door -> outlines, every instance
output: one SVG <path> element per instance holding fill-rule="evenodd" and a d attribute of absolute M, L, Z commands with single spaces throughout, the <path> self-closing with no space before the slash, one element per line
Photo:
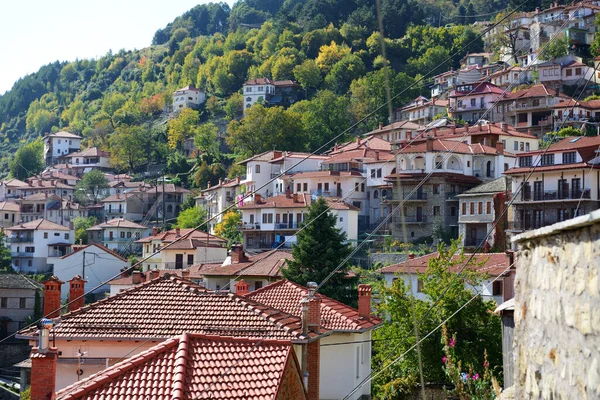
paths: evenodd
<path fill-rule="evenodd" d="M 175 269 L 182 269 L 183 265 L 183 254 L 176 254 L 175 259 Z"/>
<path fill-rule="evenodd" d="M 188 255 L 187 256 L 187 265 L 188 267 L 194 264 L 194 255 L 192 254 Z"/>
<path fill-rule="evenodd" d="M 341 183 L 337 183 L 337 197 L 342 197 L 342 192 Z"/>
<path fill-rule="evenodd" d="M 422 222 L 423 220 L 423 212 L 422 207 L 417 207 L 417 222 Z"/>

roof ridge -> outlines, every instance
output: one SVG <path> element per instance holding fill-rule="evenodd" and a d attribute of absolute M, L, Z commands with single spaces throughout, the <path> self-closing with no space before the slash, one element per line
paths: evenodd
<path fill-rule="evenodd" d="M 187 375 L 188 352 L 189 338 L 187 333 L 183 333 L 179 338 L 178 348 L 175 354 L 174 367 L 172 382 L 171 399 L 185 399 L 185 386 Z"/>

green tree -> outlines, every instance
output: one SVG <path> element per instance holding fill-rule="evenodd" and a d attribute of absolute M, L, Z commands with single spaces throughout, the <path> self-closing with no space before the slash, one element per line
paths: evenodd
<path fill-rule="evenodd" d="M 43 155 L 43 141 L 39 138 L 25 145 L 16 151 L 13 159 L 10 163 L 10 173 L 12 177 L 23 180 L 29 177 L 39 173 L 43 170 L 44 166 Z"/>
<path fill-rule="evenodd" d="M 374 335 L 374 370 L 379 370 L 389 365 L 391 361 L 406 352 L 404 357 L 392 365 L 374 381 L 374 391 L 379 398 L 388 398 L 393 393 L 416 387 L 419 375 L 417 350 L 407 351 L 415 344 L 414 321 L 420 321 L 419 330 L 422 335 L 431 331 L 443 321 L 458 311 L 446 324 L 449 338 L 455 336 L 460 345 L 456 349 L 456 355 L 466 369 L 470 365 L 478 371 L 483 371 L 484 357 L 486 350 L 491 370 L 501 370 L 502 362 L 500 318 L 493 313 L 496 306 L 494 301 L 484 301 L 480 295 L 470 301 L 474 294 L 470 288 L 481 285 L 485 275 L 477 271 L 482 266 L 471 260 L 459 275 L 455 271 L 464 266 L 468 259 L 459 249 L 459 241 L 453 241 L 450 246 L 439 245 L 437 250 L 439 255 L 430 259 L 425 273 L 417 275 L 422 284 L 422 292 L 428 300 L 419 300 L 412 295 L 417 290 L 405 279 L 396 279 L 391 286 L 380 286 L 382 302 L 380 306 L 380 314 L 386 322 Z M 425 381 L 444 381 L 445 377 L 442 361 L 444 350 L 441 331 L 437 330 L 420 344 L 421 362 Z M 430 311 L 431 301 L 437 301 L 436 306 Z"/>
<path fill-rule="evenodd" d="M 544 60 L 550 60 L 568 55 L 569 47 L 569 39 L 564 33 L 560 33 L 555 36 L 553 40 L 546 45 L 543 49 L 541 53 L 541 58 Z"/>
<path fill-rule="evenodd" d="M 100 200 L 108 194 L 107 190 L 109 187 L 109 182 L 102 171 L 94 168 L 91 172 L 85 173 L 80 181 L 78 181 L 76 185 L 75 198 L 81 203 L 87 204 L 88 203 L 97 204 L 99 200 Z"/>
<path fill-rule="evenodd" d="M 119 126 L 110 137 L 110 162 L 113 167 L 121 171 L 135 171 L 141 166 L 147 162 L 149 153 L 146 150 L 147 135 L 144 129 L 138 126 Z"/>
<path fill-rule="evenodd" d="M 360 57 L 355 54 L 348 54 L 335 64 L 325 78 L 325 81 L 328 87 L 339 94 L 344 94 L 348 89 L 353 80 L 364 75 L 366 71 L 366 67 Z"/>
<path fill-rule="evenodd" d="M 336 227 L 337 216 L 328 211 L 327 201 L 321 197 L 311 204 L 305 217 L 304 229 L 297 234 L 297 243 L 293 245 L 292 252 L 294 259 L 289 261 L 287 267 L 281 271 L 284 278 L 302 285 L 312 282 L 321 283 L 351 253 L 351 247 L 346 241 L 346 234 Z M 322 294 L 349 305 L 355 305 L 358 300 L 354 297 L 356 280 L 346 277 L 350 267 L 347 263 L 336 272 L 332 276 L 320 290 Z"/>
<path fill-rule="evenodd" d="M 199 113 L 197 111 L 187 108 L 180 111 L 176 118 L 169 120 L 168 125 L 168 143 L 170 148 L 175 149 L 183 149 L 183 143 L 187 138 L 192 136 L 195 132 L 199 117 Z"/>
<path fill-rule="evenodd" d="M 195 228 L 207 221 L 207 211 L 203 208 L 198 206 L 194 206 L 183 211 L 179 213 L 174 227 L 178 227 L 182 229 L 189 228 Z M 206 232 L 207 230 L 207 224 L 205 224 L 199 229 Z"/>
<path fill-rule="evenodd" d="M 241 222 L 241 213 L 237 211 L 231 210 L 223 215 L 222 221 L 215 226 L 215 234 L 220 237 L 227 239 L 229 248 L 230 246 L 236 243 L 241 243 L 242 239 L 242 234 L 240 230 L 239 225 Z"/>
<path fill-rule="evenodd" d="M 12 257 L 10 248 L 6 244 L 5 240 L 6 236 L 4 229 L 0 229 L 0 273 L 14 272 L 11 263 Z"/>
<path fill-rule="evenodd" d="M 319 68 L 314 60 L 308 59 L 301 64 L 296 66 L 293 70 L 294 76 L 296 80 L 300 83 L 304 90 L 308 92 L 309 90 L 318 88 L 321 84 L 323 79 Z"/>
<path fill-rule="evenodd" d="M 197 129 L 194 138 L 194 142 L 196 146 L 201 152 L 201 158 L 209 160 L 210 163 L 217 161 L 221 158 L 220 145 L 218 137 L 218 127 L 212 123 L 201 124 Z"/>
<path fill-rule="evenodd" d="M 242 115 L 243 109 L 243 95 L 239 93 L 235 93 L 228 98 L 225 104 L 224 109 L 227 118 L 231 120 L 238 118 Z"/>
<path fill-rule="evenodd" d="M 93 217 L 77 217 L 73 219 L 74 228 L 75 232 L 75 240 L 76 244 L 88 244 L 88 238 L 87 229 L 88 229 L 96 225 L 97 219 Z"/>

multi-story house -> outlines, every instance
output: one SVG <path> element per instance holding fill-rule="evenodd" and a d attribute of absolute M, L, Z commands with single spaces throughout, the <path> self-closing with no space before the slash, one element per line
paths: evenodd
<path fill-rule="evenodd" d="M 474 66 L 481 67 L 488 64 L 492 56 L 492 53 L 468 53 L 460 60 L 461 68 L 466 68 Z"/>
<path fill-rule="evenodd" d="M 11 199 L 15 199 L 19 197 L 19 193 L 17 189 L 27 185 L 27 183 L 16 179 L 10 179 L 6 180 L 0 181 L 0 201 L 10 200 Z"/>
<path fill-rule="evenodd" d="M 396 173 L 386 177 L 386 181 L 394 186 L 392 194 L 385 200 L 396 206 L 401 203 L 404 209 L 392 216 L 392 234 L 400 240 L 404 240 L 402 227 L 406 224 L 407 240 L 413 241 L 434 234 L 439 235 L 442 231 L 454 237 L 458 237 L 459 200 L 457 195 L 479 184 L 483 180 L 492 180 L 501 176 L 505 166 L 514 164 L 514 155 L 505 152 L 501 143 L 497 143 L 497 147 L 446 140 L 431 138 L 402 148 L 396 156 Z M 430 172 L 431 176 L 420 186 L 421 182 Z"/>
<path fill-rule="evenodd" d="M 494 247 L 505 251 L 506 243 L 506 230 L 508 226 L 508 221 L 512 220 L 508 210 L 502 215 L 510 194 L 510 180 L 505 176 L 483 184 L 468 190 L 458 195 L 459 201 L 459 233 L 463 247 L 476 247 L 481 244 L 483 249 L 488 250 Z"/>
<path fill-rule="evenodd" d="M 587 123 L 596 123 L 600 122 L 600 100 L 578 101 L 572 99 L 564 100 L 552 106 L 553 112 L 554 125 L 557 129 L 562 127 L 571 126 L 585 130 L 590 125 Z"/>
<path fill-rule="evenodd" d="M 559 95 L 555 90 L 550 89 L 543 84 L 537 84 L 528 88 L 505 94 L 496 104 L 496 120 L 502 121 L 508 123 L 519 131 L 529 133 L 541 138 L 544 134 L 553 129 L 553 121 L 552 117 L 553 111 L 552 106 L 563 100 L 569 100 L 566 96 Z"/>
<path fill-rule="evenodd" d="M 22 221 L 27 222 L 39 219 L 45 219 L 64 226 L 69 226 L 74 219 L 78 217 L 87 217 L 87 209 L 76 203 L 70 200 L 63 199 L 59 196 L 53 194 L 43 193 L 38 193 L 18 200 L 20 207 L 20 216 Z"/>
<path fill-rule="evenodd" d="M 0 228 L 6 229 L 17 224 L 20 220 L 20 207 L 17 203 L 9 201 L 0 201 Z"/>
<path fill-rule="evenodd" d="M 455 88 L 456 86 L 474 83 L 482 79 L 483 75 L 477 66 L 473 66 L 457 70 L 453 69 L 433 77 L 434 81 L 431 91 L 431 98 L 439 98 Z"/>
<path fill-rule="evenodd" d="M 364 135 L 368 138 L 376 138 L 392 143 L 402 140 L 410 140 L 420 130 L 425 127 L 406 120 L 403 121 L 398 118 L 400 118 L 399 111 L 396 109 L 395 118 L 395 122 L 391 124 L 384 126 L 381 123 L 377 129 L 369 132 Z"/>
<path fill-rule="evenodd" d="M 479 83 L 468 84 L 457 86 L 451 92 L 449 96 L 449 102 L 448 113 L 451 118 L 467 121 L 472 124 L 477 122 L 481 118 L 494 121 L 495 115 L 495 108 L 490 108 L 495 101 L 502 96 L 504 90 L 488 82 L 477 82 Z"/>
<path fill-rule="evenodd" d="M 226 208 L 237 202 L 243 202 L 243 195 L 240 190 L 241 186 L 241 179 L 239 176 L 234 179 L 228 179 L 224 180 L 220 179 L 217 185 L 212 186 L 208 183 L 207 189 L 202 190 L 200 195 L 195 197 L 196 205 L 207 209 L 207 219 L 210 220 L 209 225 L 209 232 L 214 233 L 215 226 L 222 221 L 223 213 Z"/>
<path fill-rule="evenodd" d="M 108 170 L 110 167 L 109 163 L 110 153 L 103 151 L 96 147 L 92 147 L 70 154 L 65 158 L 71 166 L 71 168 L 77 176 L 81 176 L 85 173 L 95 169 Z"/>
<path fill-rule="evenodd" d="M 34 315 L 41 315 L 42 309 L 40 299 L 42 286 L 25 275 L 4 273 L 0 275 L 0 339 L 4 339 L 9 335 L 13 334 L 27 325 L 27 321 L 34 319 Z M 38 297 L 38 308 L 36 311 L 36 297 Z"/>
<path fill-rule="evenodd" d="M 190 85 L 179 89 L 173 93 L 172 98 L 173 101 L 172 106 L 173 112 L 177 112 L 182 110 L 184 108 L 190 108 L 195 109 L 205 102 L 206 96 L 204 90 L 196 88 L 192 85 Z"/>
<path fill-rule="evenodd" d="M 246 204 L 238 208 L 242 214 L 243 247 L 249 250 L 264 250 L 279 247 L 290 247 L 296 241 L 295 234 L 299 229 L 301 223 L 306 222 L 305 216 L 308 212 L 308 208 L 313 200 L 313 195 L 306 193 L 295 193 L 287 195 L 280 195 L 263 199 L 260 195 L 256 195 L 254 203 Z M 347 240 L 352 244 L 356 243 L 358 235 L 358 217 L 359 209 L 353 206 L 333 198 L 326 198 L 331 211 L 337 217 L 336 226 L 347 234 Z"/>
<path fill-rule="evenodd" d="M 221 263 L 227 258 L 227 240 L 198 230 L 177 228 L 164 232 L 159 233 L 157 228 L 154 228 L 151 236 L 140 239 L 135 243 L 142 244 L 142 256 L 144 260 L 142 266 L 144 271 L 155 269 L 185 269 L 195 264 L 206 263 Z M 151 255 L 157 251 L 160 251 L 157 255 Z M 186 239 L 179 239 L 184 235 Z M 177 243 L 170 244 L 177 240 Z"/>
<path fill-rule="evenodd" d="M 191 191 L 171 183 L 160 184 L 155 186 L 141 186 L 137 189 L 130 192 L 127 194 L 134 194 L 143 200 L 143 216 L 150 215 L 155 215 L 159 218 L 163 218 L 166 220 L 175 220 L 181 211 L 181 205 L 186 201 L 188 196 L 192 195 Z"/>
<path fill-rule="evenodd" d="M 111 250 L 119 252 L 121 254 L 141 254 L 141 245 L 135 241 L 150 235 L 152 230 L 146 226 L 120 218 L 115 218 L 99 224 L 87 229 L 88 243 L 93 244 L 101 244 Z"/>
<path fill-rule="evenodd" d="M 101 202 L 104 206 L 104 214 L 106 219 L 122 218 L 131 221 L 138 222 L 143 220 L 144 216 L 144 209 L 147 204 L 136 193 L 130 192 L 128 193 L 120 193 L 104 198 Z"/>
<path fill-rule="evenodd" d="M 546 150 L 540 150 L 528 153 L 518 154 L 518 166 L 506 172 L 512 179 L 512 191 L 514 198 L 514 225 L 510 232 L 515 233 L 538 228 L 588 213 L 600 207 L 598 183 L 600 179 L 600 166 L 597 162 L 600 148 L 600 137 L 574 137 L 566 138 L 551 146 Z"/>
<path fill-rule="evenodd" d="M 243 86 L 243 91 L 244 101 L 243 105 L 244 111 L 251 107 L 254 104 L 259 101 L 263 102 L 267 105 L 272 105 L 288 107 L 299 99 L 300 90 L 300 85 L 293 81 L 289 80 L 275 81 L 268 78 L 257 78 L 245 82 Z"/>
<path fill-rule="evenodd" d="M 74 238 L 73 230 L 63 226 L 44 219 L 39 219 L 33 221 L 21 223 L 7 229 L 8 237 L 8 242 L 10 245 L 12 260 L 12 265 L 15 270 L 24 273 L 43 273 L 51 271 L 52 267 L 51 258 L 56 257 L 61 257 L 70 253 Z"/>
<path fill-rule="evenodd" d="M 529 69 L 523 67 L 517 66 L 509 66 L 511 67 L 506 67 L 487 76 L 483 79 L 488 81 L 495 85 L 504 89 L 511 87 L 510 88 L 531 82 L 531 74 Z"/>
<path fill-rule="evenodd" d="M 425 125 L 432 121 L 436 115 L 446 113 L 448 104 L 448 100 L 436 99 L 437 98 L 428 99 L 423 96 L 419 96 L 408 104 L 395 111 L 396 117 L 401 117 L 396 119 L 396 121 L 407 120 L 413 123 L 421 125 Z"/>
<path fill-rule="evenodd" d="M 26 184 L 15 189 L 19 197 L 24 197 L 40 193 L 54 194 L 66 199 L 73 196 L 75 190 L 75 186 L 62 183 L 55 179 L 46 180 L 35 178 L 29 178 Z"/>
<path fill-rule="evenodd" d="M 44 142 L 44 157 L 46 166 L 51 166 L 56 164 L 66 156 L 72 153 L 80 150 L 81 138 L 80 136 L 64 131 L 59 131 L 61 132 L 52 133 L 45 136 L 43 140 Z"/>
<path fill-rule="evenodd" d="M 544 84 L 548 87 L 558 91 L 562 90 L 564 86 L 584 86 L 587 81 L 599 82 L 594 69 L 581 62 L 581 58 L 569 55 L 564 57 L 540 63 L 536 65 L 538 73 L 538 82 Z"/>

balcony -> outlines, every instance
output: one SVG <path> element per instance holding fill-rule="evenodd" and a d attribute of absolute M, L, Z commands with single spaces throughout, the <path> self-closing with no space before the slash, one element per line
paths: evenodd
<path fill-rule="evenodd" d="M 34 252 L 11 252 L 11 257 L 15 258 L 18 257 L 34 257 Z"/>
<path fill-rule="evenodd" d="M 582 191 L 581 189 L 573 189 L 564 191 L 552 190 L 538 191 L 528 192 L 522 191 L 520 197 L 520 202 L 527 202 L 532 201 L 536 202 L 541 201 L 555 201 L 570 200 L 591 199 L 591 189 L 586 189 Z"/>
<path fill-rule="evenodd" d="M 243 223 L 240 227 L 240 229 L 245 230 L 260 230 L 260 224 L 258 223 Z"/>
<path fill-rule="evenodd" d="M 298 229 L 299 227 L 297 223 L 275 223 L 274 225 L 274 229 L 277 230 L 283 230 Z"/>
<path fill-rule="evenodd" d="M 487 238 L 483 237 L 481 238 L 465 238 L 464 242 L 464 246 L 472 247 L 476 247 L 485 243 L 486 239 Z"/>
<path fill-rule="evenodd" d="M 33 236 L 25 236 L 21 237 L 17 236 L 15 236 L 7 238 L 9 244 L 10 243 L 32 243 L 35 241 L 34 240 Z"/>
<path fill-rule="evenodd" d="M 192 266 L 194 264 L 189 264 L 186 262 L 165 262 L 160 264 L 164 265 L 164 269 L 169 270 L 186 269 Z"/>
<path fill-rule="evenodd" d="M 416 216 L 412 215 L 414 216 L 404 216 L 404 223 L 409 224 L 414 224 L 427 223 L 427 216 L 424 215 L 420 216 Z M 397 224 L 400 225 L 402 224 L 402 220 L 401 217 L 397 217 L 396 220 Z"/>
<path fill-rule="evenodd" d="M 322 197 L 329 197 L 333 196 L 333 193 L 329 191 L 326 191 L 320 190 L 319 189 L 312 192 L 311 191 L 311 196 Z M 340 189 L 338 197 L 341 197 L 341 191 Z"/>
<path fill-rule="evenodd" d="M 537 104 L 532 103 L 520 104 L 510 104 L 508 108 L 508 112 L 515 111 L 523 111 L 540 109 L 544 108 L 548 108 L 548 105 L 545 99 L 541 99 Z"/>
<path fill-rule="evenodd" d="M 449 201 L 459 201 L 458 197 L 457 197 L 459 193 L 457 192 L 447 192 L 446 195 L 446 200 Z"/>
<path fill-rule="evenodd" d="M 386 195 L 381 197 L 381 202 L 385 203 L 396 202 L 400 202 L 404 201 L 404 202 L 427 201 L 428 196 L 426 192 L 418 192 L 413 194 L 409 196 L 410 192 L 407 192 L 401 195 L 394 192 L 390 192 L 388 191 Z"/>

